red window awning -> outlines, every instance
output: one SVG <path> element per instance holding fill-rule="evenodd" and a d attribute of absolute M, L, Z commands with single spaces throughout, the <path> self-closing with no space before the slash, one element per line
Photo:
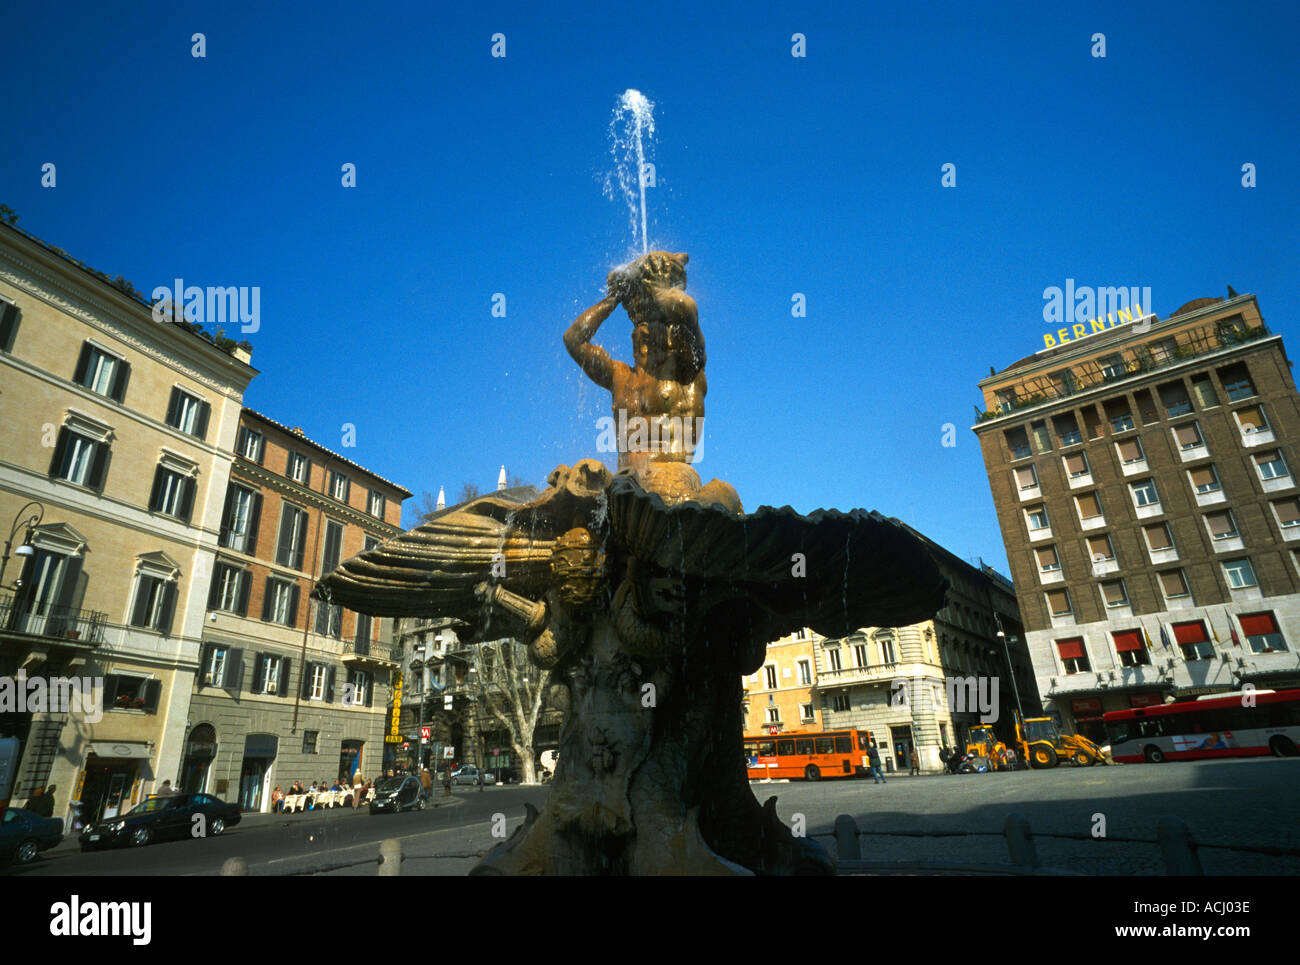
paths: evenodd
<path fill-rule="evenodd" d="M 1057 641 L 1059 655 L 1063 659 L 1080 658 L 1084 657 L 1083 641 L 1081 637 L 1067 640 Z"/>
<path fill-rule="evenodd" d="M 1141 651 L 1145 648 L 1140 632 L 1136 630 L 1112 633 L 1117 652 Z"/>
<path fill-rule="evenodd" d="M 1185 623 L 1173 623 L 1173 628 L 1176 641 L 1180 644 L 1192 644 L 1209 641 L 1202 621 L 1196 621 Z"/>
<path fill-rule="evenodd" d="M 1278 633 L 1278 626 L 1272 613 L 1241 615 L 1239 619 L 1244 633 L 1248 636 L 1257 636 Z"/>

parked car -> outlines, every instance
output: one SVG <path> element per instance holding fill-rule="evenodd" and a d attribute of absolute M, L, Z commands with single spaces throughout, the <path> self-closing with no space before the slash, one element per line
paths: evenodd
<path fill-rule="evenodd" d="M 464 784 L 477 785 L 483 783 L 483 776 L 479 771 L 477 767 L 473 765 L 465 765 L 453 771 L 451 775 L 451 784 L 456 785 Z"/>
<path fill-rule="evenodd" d="M 19 864 L 26 864 L 35 860 L 39 852 L 57 846 L 63 839 L 63 824 L 60 819 L 43 817 L 25 809 L 10 807 L 5 813 L 0 829 L 0 861 L 12 861 Z"/>
<path fill-rule="evenodd" d="M 238 824 L 242 816 L 241 807 L 205 794 L 197 793 L 166 796 L 152 796 L 126 814 L 98 822 L 86 828 L 78 838 L 83 851 L 122 845 L 141 847 L 155 840 L 221 835 L 226 828 Z M 193 819 L 200 814 L 205 818 L 201 824 Z"/>
<path fill-rule="evenodd" d="M 398 812 L 411 809 L 424 810 L 427 805 L 427 798 L 419 780 L 412 776 L 384 778 L 376 782 L 370 799 L 369 808 L 371 815 L 382 812 Z"/>

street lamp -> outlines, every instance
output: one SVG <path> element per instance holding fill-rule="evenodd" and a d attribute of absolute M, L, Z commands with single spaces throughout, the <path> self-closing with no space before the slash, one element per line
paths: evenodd
<path fill-rule="evenodd" d="M 23 542 L 13 551 L 13 555 L 24 557 L 32 557 L 35 553 L 35 548 L 31 545 L 34 534 L 34 529 L 41 523 L 45 509 L 43 505 L 35 501 L 31 501 L 22 507 L 16 515 L 8 538 L 5 544 L 3 556 L 0 560 L 0 586 L 4 586 L 4 573 L 8 563 L 13 539 L 20 525 L 23 521 L 24 515 L 30 507 L 36 507 L 38 511 L 26 519 L 26 531 Z"/>

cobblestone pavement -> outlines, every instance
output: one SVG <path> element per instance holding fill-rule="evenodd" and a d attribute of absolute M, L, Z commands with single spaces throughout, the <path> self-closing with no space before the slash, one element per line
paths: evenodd
<path fill-rule="evenodd" d="M 809 835 L 829 834 L 839 813 L 853 816 L 862 832 L 862 858 L 880 861 L 933 861 L 1002 864 L 1010 860 L 1002 837 L 895 837 L 884 832 L 915 831 L 984 831 L 1000 835 L 1007 815 L 1016 811 L 1028 818 L 1041 865 L 1087 874 L 1151 875 L 1165 873 L 1158 846 L 1112 841 L 1116 837 L 1156 840 L 1157 821 L 1168 814 L 1182 818 L 1191 829 L 1206 874 L 1300 875 L 1300 857 L 1263 855 L 1222 850 L 1207 845 L 1227 844 L 1300 850 L 1300 816 L 1293 805 L 1300 785 L 1300 759 L 1265 758 L 1081 768 L 1066 765 L 1052 770 L 968 775 L 892 776 L 884 786 L 861 780 L 751 784 L 760 803 L 776 795 L 779 815 L 787 822 L 802 813 Z M 1045 838 L 1048 833 L 1090 834 L 1104 818 L 1106 837 L 1079 841 Z M 818 837 L 833 850 L 833 839 Z"/>

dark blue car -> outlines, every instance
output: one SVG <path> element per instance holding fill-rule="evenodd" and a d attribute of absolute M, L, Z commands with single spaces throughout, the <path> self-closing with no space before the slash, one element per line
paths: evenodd
<path fill-rule="evenodd" d="M 40 851 L 55 847 L 63 840 L 63 825 L 60 819 L 43 817 L 21 808 L 10 807 L 5 813 L 0 829 L 0 861 L 11 861 L 22 864 L 34 861 Z"/>

